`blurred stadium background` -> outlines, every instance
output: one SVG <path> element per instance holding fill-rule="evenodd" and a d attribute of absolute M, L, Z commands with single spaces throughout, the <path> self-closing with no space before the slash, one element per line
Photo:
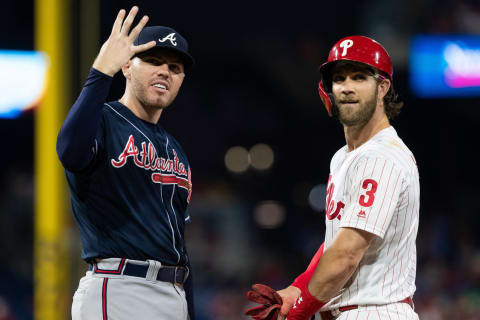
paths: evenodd
<path fill-rule="evenodd" d="M 284 288 L 305 268 L 324 237 L 324 198 L 330 158 L 344 143 L 343 130 L 336 120 L 329 119 L 316 92 L 317 66 L 326 59 L 330 47 L 341 37 L 354 34 L 370 35 L 384 45 L 394 61 L 394 84 L 407 105 L 393 125 L 416 156 L 421 178 L 421 220 L 417 243 L 418 255 L 417 290 L 414 301 L 421 320 L 454 319 L 480 319 L 480 213 L 477 198 L 480 194 L 477 151 L 480 110 L 480 45 L 469 52 L 478 59 L 469 65 L 477 80 L 463 96 L 423 96 L 411 86 L 419 71 L 412 67 L 412 42 L 417 35 L 468 36 L 474 42 L 480 40 L 480 2 L 476 0 L 393 0 L 293 1 L 168 1 L 155 1 L 71 0 L 63 2 L 66 24 L 61 27 L 69 40 L 65 55 L 69 70 L 65 90 L 68 101 L 62 111 L 64 115 L 78 94 L 95 55 L 108 36 L 118 9 L 139 5 L 141 14 L 150 15 L 150 25 L 160 24 L 174 27 L 189 40 L 197 66 L 187 77 L 177 101 L 162 115 L 161 124 L 181 142 L 192 165 L 193 193 L 189 211 L 193 221 L 185 230 L 194 272 L 197 319 L 242 320 L 246 302 L 243 295 L 252 283 L 261 282 L 277 288 Z M 3 155 L 0 160 L 0 320 L 48 319 L 35 315 L 34 291 L 34 236 L 36 177 L 34 167 L 37 106 L 10 118 L 0 118 Z M 0 50 L 36 50 L 35 5 L 48 6 L 51 0 L 21 0 L 2 3 Z M 87 266 L 80 258 L 80 242 L 71 215 L 67 190 L 53 195 L 62 204 L 65 253 L 56 265 L 59 273 L 68 268 L 61 283 L 65 289 L 56 302 L 61 311 L 59 319 L 70 319 L 71 296 Z M 119 98 L 123 89 L 123 78 L 117 75 L 109 98 Z M 26 83 L 33 74 L 19 67 L 17 75 Z M 2 67 L 0 74 L 5 83 L 14 77 Z"/>

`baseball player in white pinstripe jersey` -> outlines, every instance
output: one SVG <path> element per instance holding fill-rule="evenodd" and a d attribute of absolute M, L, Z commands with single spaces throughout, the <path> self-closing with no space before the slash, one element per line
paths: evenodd
<path fill-rule="evenodd" d="M 393 69 L 389 55 L 378 42 L 364 36 L 351 36 L 339 40 L 331 50 L 327 62 L 320 66 L 319 94 L 330 116 L 336 116 L 344 127 L 346 145 L 336 152 L 331 161 L 326 200 L 326 233 L 324 245 L 315 256 L 306 272 L 297 278 L 292 285 L 278 292 L 282 300 L 278 319 L 299 320 L 322 319 L 361 319 L 366 320 L 417 319 L 412 298 L 415 291 L 416 259 L 416 239 L 418 227 L 420 187 L 417 167 L 413 154 L 398 136 L 390 122 L 400 111 L 403 106 L 393 88 Z M 270 319 L 262 314 L 258 319 Z"/>

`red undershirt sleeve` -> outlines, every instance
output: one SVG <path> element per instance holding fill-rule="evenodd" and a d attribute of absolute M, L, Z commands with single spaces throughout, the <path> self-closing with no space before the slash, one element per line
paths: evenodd
<path fill-rule="evenodd" d="M 305 272 L 304 272 L 297 277 L 291 285 L 300 289 L 306 285 L 310 280 L 319 262 L 319 261 L 323 254 L 324 247 L 324 243 L 322 243 L 322 244 L 315 254 Z"/>

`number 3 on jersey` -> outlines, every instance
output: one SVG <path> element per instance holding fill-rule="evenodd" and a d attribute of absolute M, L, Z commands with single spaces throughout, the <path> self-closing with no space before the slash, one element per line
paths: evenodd
<path fill-rule="evenodd" d="M 378 184 L 375 180 L 371 179 L 367 179 L 363 181 L 362 188 L 366 190 L 365 193 L 360 196 L 359 200 L 359 204 L 364 207 L 369 207 L 373 204 L 375 197 L 375 193 L 377 189 Z"/>

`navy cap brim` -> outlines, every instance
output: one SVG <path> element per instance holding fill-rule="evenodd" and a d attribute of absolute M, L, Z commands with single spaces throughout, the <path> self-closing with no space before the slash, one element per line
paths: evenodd
<path fill-rule="evenodd" d="M 170 47 L 160 46 L 156 46 L 153 48 L 149 50 L 152 50 L 159 49 L 171 51 L 179 56 L 183 62 L 185 70 L 189 70 L 193 67 L 194 63 L 194 61 L 193 57 L 189 54 L 180 50 Z"/>

